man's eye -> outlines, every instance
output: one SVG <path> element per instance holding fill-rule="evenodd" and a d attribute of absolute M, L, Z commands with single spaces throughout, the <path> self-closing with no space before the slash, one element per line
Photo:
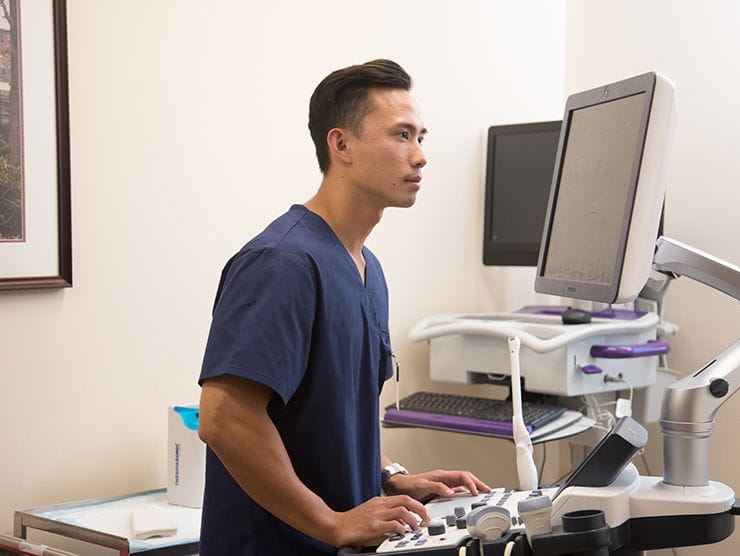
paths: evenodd
<path fill-rule="evenodd" d="M 408 140 L 410 136 L 408 131 L 403 131 L 398 134 L 405 140 Z"/>
<path fill-rule="evenodd" d="M 422 144 L 424 141 L 424 136 L 419 136 L 418 141 L 419 144 Z"/>

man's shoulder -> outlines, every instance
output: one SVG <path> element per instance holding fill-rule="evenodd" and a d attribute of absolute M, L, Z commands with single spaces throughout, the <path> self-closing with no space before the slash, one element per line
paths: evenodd
<path fill-rule="evenodd" d="M 267 250 L 278 255 L 296 257 L 300 259 L 313 255 L 318 251 L 326 250 L 331 244 L 331 237 L 313 214 L 301 205 L 293 205 L 288 211 L 274 220 L 259 234 L 252 239 L 242 248 L 242 252 L 253 250 Z"/>
<path fill-rule="evenodd" d="M 231 257 L 225 269 L 265 267 L 275 269 L 299 266 L 310 272 L 316 265 L 316 258 L 322 259 L 321 255 L 333 249 L 331 238 L 322 227 L 320 223 L 311 218 L 311 213 L 301 205 L 293 205 L 288 211 L 275 219 L 261 232 L 253 238 Z M 259 265 L 254 264 L 259 261 Z"/>

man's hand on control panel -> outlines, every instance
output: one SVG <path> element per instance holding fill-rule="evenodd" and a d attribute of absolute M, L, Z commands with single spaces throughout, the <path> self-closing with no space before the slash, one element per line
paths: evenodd
<path fill-rule="evenodd" d="M 424 522 L 430 521 L 430 517 L 423 505 L 418 501 L 406 495 L 396 495 L 394 496 L 374 497 L 362 504 L 346 512 L 336 512 L 332 535 L 333 539 L 331 544 L 338 547 L 347 546 L 371 546 L 380 544 L 389 535 L 404 535 L 407 526 L 412 530 L 418 529 L 419 525 L 416 515 Z"/>
<path fill-rule="evenodd" d="M 392 476 L 384 482 L 383 488 L 386 493 L 394 495 L 404 494 L 420 501 L 427 501 L 433 497 L 450 498 L 458 492 L 468 491 L 473 495 L 478 495 L 480 491 L 486 493 L 492 490 L 469 471 L 458 471 L 435 470 L 428 472 L 410 475 L 399 473 Z"/>

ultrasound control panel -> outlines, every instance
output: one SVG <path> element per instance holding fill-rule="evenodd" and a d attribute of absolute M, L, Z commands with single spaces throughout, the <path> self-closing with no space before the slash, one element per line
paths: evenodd
<path fill-rule="evenodd" d="M 436 499 L 425 505 L 433 522 L 415 531 L 408 530 L 404 535 L 394 535 L 381 544 L 376 553 L 412 553 L 423 549 L 457 547 L 472 536 L 467 528 L 467 517 L 470 512 L 480 506 L 492 506 L 503 507 L 509 512 L 511 521 L 510 530 L 524 530 L 524 525 L 518 513 L 518 501 L 538 496 L 548 496 L 552 501 L 559 492 L 569 487 L 605 487 L 611 483 L 647 442 L 647 431 L 636 421 L 630 417 L 622 417 L 616 424 L 599 442 L 580 465 L 574 470 L 561 487 L 529 491 L 516 491 L 502 488 L 494 489 L 489 493 L 473 496 L 468 493 L 462 493 L 452 498 Z"/>
<path fill-rule="evenodd" d="M 511 513 L 511 530 L 524 529 L 523 523 L 518 514 L 517 507 L 519 501 L 536 496 L 547 496 L 553 498 L 558 489 L 552 488 L 530 491 L 514 491 L 509 489 L 497 488 L 488 493 L 473 496 L 467 493 L 461 493 L 452 498 L 436 499 L 426 504 L 426 508 L 432 520 L 429 524 L 415 531 L 409 530 L 403 535 L 395 535 L 389 538 L 379 546 L 376 553 L 400 553 L 418 551 L 433 548 L 454 548 L 471 537 L 467 529 L 467 517 L 471 510 L 484 505 L 504 507 Z"/>

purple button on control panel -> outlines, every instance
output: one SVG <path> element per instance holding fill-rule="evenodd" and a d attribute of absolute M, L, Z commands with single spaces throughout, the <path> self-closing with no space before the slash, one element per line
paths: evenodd
<path fill-rule="evenodd" d="M 592 365 L 588 364 L 590 365 L 585 365 L 580 367 L 580 369 L 583 373 L 588 374 L 599 374 L 603 372 L 603 370 L 599 367 L 595 365 Z"/>

